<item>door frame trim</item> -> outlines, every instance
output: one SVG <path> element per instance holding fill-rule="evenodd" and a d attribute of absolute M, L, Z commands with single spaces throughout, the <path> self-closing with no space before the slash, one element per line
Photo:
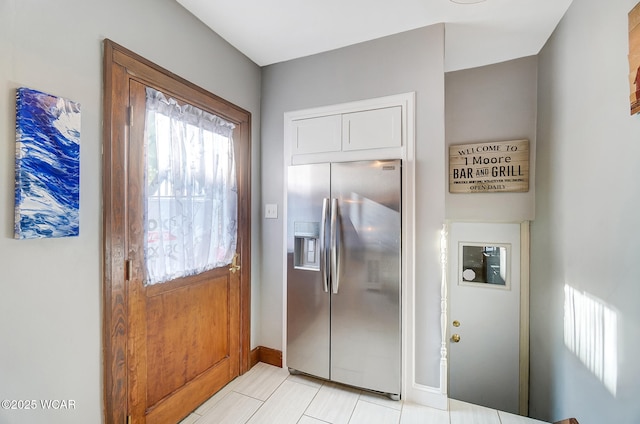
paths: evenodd
<path fill-rule="evenodd" d="M 530 359 L 529 355 L 530 341 L 529 337 L 530 329 L 529 306 L 530 308 L 530 221 L 523 221 L 520 225 L 520 247 L 521 257 L 520 268 L 521 272 L 520 279 L 520 363 L 519 414 L 527 417 L 529 413 L 529 365 Z"/>
<path fill-rule="evenodd" d="M 128 326 L 127 289 L 125 278 L 127 257 L 126 230 L 128 225 L 125 212 L 127 171 L 126 166 L 128 127 L 119 123 L 128 121 L 127 107 L 118 107 L 126 101 L 121 96 L 124 90 L 128 91 L 128 79 L 133 77 L 151 83 L 171 83 L 186 86 L 200 96 L 213 99 L 221 106 L 220 115 L 238 125 L 241 154 L 248 158 L 244 172 L 238 174 L 238 184 L 245 187 L 246 198 L 240 200 L 241 204 L 246 203 L 249 207 L 238 207 L 239 226 L 247 229 L 246 238 L 238 239 L 238 248 L 245 266 L 240 270 L 240 375 L 250 369 L 251 253 L 251 113 L 170 72 L 108 39 L 104 39 L 103 65 L 103 153 L 102 163 L 103 261 L 103 346 L 104 418 L 106 424 L 126 422 L 128 412 L 127 353 Z M 198 105 L 198 98 L 193 102 Z"/>

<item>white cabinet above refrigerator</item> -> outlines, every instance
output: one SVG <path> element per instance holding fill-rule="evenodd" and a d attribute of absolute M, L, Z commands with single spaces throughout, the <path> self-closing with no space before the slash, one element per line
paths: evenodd
<path fill-rule="evenodd" d="M 412 134 L 414 99 L 413 93 L 402 94 L 310 109 L 287 112 L 284 116 L 285 152 L 286 164 L 296 164 L 385 159 L 404 159 L 412 155 L 406 150 L 411 147 L 408 141 Z"/>

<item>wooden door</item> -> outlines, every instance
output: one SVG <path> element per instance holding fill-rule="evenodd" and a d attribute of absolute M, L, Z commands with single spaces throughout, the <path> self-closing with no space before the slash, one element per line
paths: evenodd
<path fill-rule="evenodd" d="M 131 269 L 128 286 L 129 332 L 128 352 L 129 358 L 129 412 L 134 422 L 159 423 L 177 422 L 239 374 L 240 335 L 239 302 L 239 270 L 228 264 L 199 274 L 150 285 L 145 283 L 145 262 L 150 250 L 145 250 L 145 225 L 149 225 L 145 216 L 145 179 L 146 159 L 150 156 L 145 150 L 145 85 L 137 81 L 131 81 L 129 99 L 133 109 L 130 126 L 128 172 L 128 195 L 127 199 L 129 262 Z M 166 223 L 159 223 L 161 238 L 173 237 Z"/>
<path fill-rule="evenodd" d="M 526 384 L 526 376 L 521 375 L 521 225 L 517 223 L 451 223 L 449 232 L 450 282 L 449 298 L 450 310 L 448 327 L 449 337 L 449 397 L 475 404 L 516 414 L 526 412 L 520 410 L 521 384 Z"/>
<path fill-rule="evenodd" d="M 197 274 L 150 285 L 146 279 L 145 250 L 145 159 L 145 89 L 149 86 L 182 104 L 189 104 L 227 120 L 235 125 L 233 137 L 236 162 L 238 202 L 236 264 L 250 263 L 249 114 L 137 56 L 108 40 L 105 44 L 105 150 L 104 154 L 105 264 L 105 423 L 119 423 L 177 423 L 223 386 L 249 368 L 249 344 L 250 268 L 228 264 Z"/>

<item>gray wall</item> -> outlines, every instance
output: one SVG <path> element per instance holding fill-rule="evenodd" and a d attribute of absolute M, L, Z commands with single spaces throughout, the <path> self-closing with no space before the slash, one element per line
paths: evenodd
<path fill-rule="evenodd" d="M 95 423 L 102 418 L 101 295 L 101 161 L 102 39 L 107 37 L 253 113 L 253 280 L 253 297 L 252 344 L 282 349 L 282 220 L 262 220 L 261 204 L 283 202 L 283 112 L 411 91 L 417 92 L 417 266 L 416 285 L 417 381 L 438 387 L 440 286 L 438 245 L 440 225 L 446 218 L 477 219 L 493 209 L 474 200 L 469 206 L 447 195 L 444 117 L 443 27 L 439 25 L 264 68 L 261 106 L 261 70 L 171 0 L 82 0 L 63 0 L 55 2 L 0 1 L 0 133 L 0 329 L 4 337 L 0 353 L 0 399 L 75 399 L 75 411 L 0 411 L 1 423 Z M 638 168 L 640 120 L 628 115 L 627 14 L 637 0 L 576 0 L 538 58 L 538 128 L 532 129 L 531 93 L 535 57 L 447 75 L 447 143 L 526 137 L 536 141 L 535 216 L 532 229 L 531 314 L 531 415 L 550 421 L 574 415 L 584 424 L 640 422 L 638 350 L 640 286 L 634 267 L 640 254 L 638 211 L 640 199 L 635 173 Z M 82 104 L 81 175 L 81 236 L 67 239 L 20 241 L 12 240 L 15 120 L 15 87 L 26 86 L 76 100 Z M 615 359 L 605 381 L 565 345 L 565 287 L 609 313 L 607 323 L 616 322 Z M 533 198 L 523 195 L 506 203 L 516 202 L 519 218 L 532 212 Z M 494 112 L 512 108 L 513 102 L 523 110 L 506 121 Z M 456 105 L 458 96 L 468 96 L 473 105 Z M 486 125 L 499 120 L 500 126 Z"/>
<path fill-rule="evenodd" d="M 628 56 L 628 30 L 627 15 L 638 0 L 618 0 L 611 2 L 596 0 L 575 0 L 539 56 L 539 80 L 536 219 L 532 227 L 531 303 L 531 414 L 539 418 L 553 420 L 574 416 L 583 424 L 621 423 L 630 424 L 640 423 L 640 363 L 637 356 L 640 351 L 640 283 L 636 267 L 640 256 L 640 235 L 638 175 L 640 152 L 640 116 L 629 116 Z M 587 313 L 572 323 L 567 320 L 565 301 L 570 293 Z M 609 325 L 604 330 L 606 352 L 604 360 L 596 355 L 604 350 L 601 342 L 587 337 L 603 324 Z M 583 343 L 580 347 L 571 349 L 564 339 L 574 333 Z"/>
<path fill-rule="evenodd" d="M 529 139 L 530 161 L 529 191 L 524 193 L 493 193 L 451 194 L 446 189 L 446 218 L 452 220 L 489 221 L 516 222 L 535 219 L 535 167 L 537 96 L 537 56 L 532 56 L 492 65 L 447 73 L 445 77 L 445 90 L 446 106 L 445 113 L 447 153 L 449 145 L 525 139 Z"/>
<path fill-rule="evenodd" d="M 100 423 L 102 419 L 102 389 L 101 202 L 102 39 L 107 37 L 185 78 L 252 112 L 255 164 L 259 164 L 259 137 L 260 68 L 213 33 L 172 0 L 60 0 L 55 2 L 2 0 L 0 4 L 0 227 L 0 375 L 0 399 L 74 399 L 77 409 L 69 411 L 16 411 L 0 409 L 0 421 L 4 424 L 45 423 Z M 15 133 L 15 88 L 25 86 L 78 101 L 82 104 L 80 223 L 80 236 L 75 238 L 19 241 L 13 240 L 13 216 Z M 254 187 L 258 187 L 259 166 L 254 167 Z M 254 243 L 254 258 L 260 257 L 258 246 Z M 254 221 L 259 225 L 257 206 Z M 254 201 L 259 205 L 259 188 Z"/>
<path fill-rule="evenodd" d="M 283 112 L 416 91 L 416 177 L 418 186 L 416 204 L 416 343 L 416 378 L 419 383 L 439 387 L 440 307 L 439 233 L 444 217 L 444 116 L 443 25 L 436 25 L 304 58 L 265 67 L 263 71 L 262 172 L 262 202 L 283 204 Z M 283 307 L 282 302 L 283 284 L 282 253 L 283 221 L 279 219 L 263 221 L 262 240 L 263 261 L 262 268 L 261 338 L 260 344 L 282 350 Z"/>

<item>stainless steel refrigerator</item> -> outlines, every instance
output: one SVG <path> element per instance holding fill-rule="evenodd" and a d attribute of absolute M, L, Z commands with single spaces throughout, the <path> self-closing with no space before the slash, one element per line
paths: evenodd
<path fill-rule="evenodd" d="M 290 166 L 288 171 L 287 276 L 287 365 L 292 372 L 299 372 L 357 387 L 384 393 L 395 399 L 400 397 L 401 371 L 401 162 L 397 160 L 313 164 Z"/>

